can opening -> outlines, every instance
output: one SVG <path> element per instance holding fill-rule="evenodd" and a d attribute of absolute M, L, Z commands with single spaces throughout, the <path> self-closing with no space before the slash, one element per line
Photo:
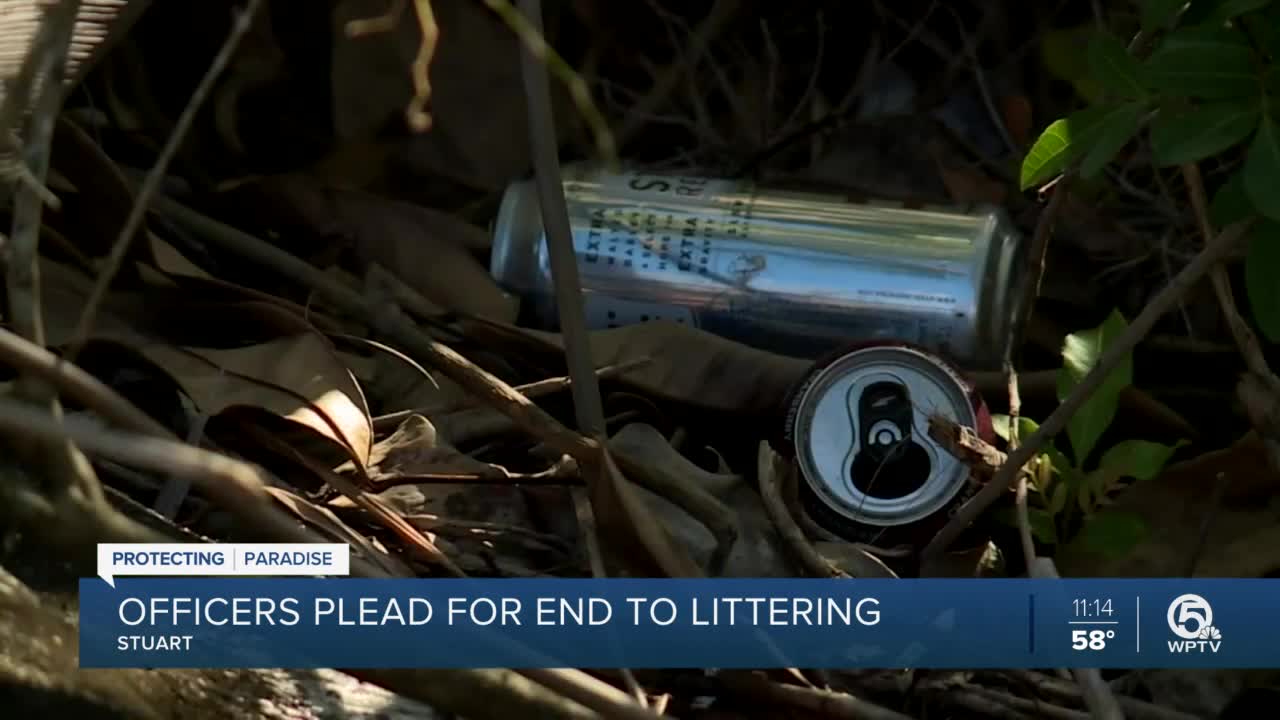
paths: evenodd
<path fill-rule="evenodd" d="M 859 450 L 850 467 L 851 479 L 855 487 L 867 496 L 889 500 L 904 497 L 922 488 L 929 479 L 933 467 L 928 453 L 912 436 L 913 409 L 907 386 L 891 382 L 877 382 L 868 387 L 858 400 L 858 422 L 862 435 Z"/>

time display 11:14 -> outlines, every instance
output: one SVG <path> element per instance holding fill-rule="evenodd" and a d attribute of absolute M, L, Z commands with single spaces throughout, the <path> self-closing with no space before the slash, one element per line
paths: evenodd
<path fill-rule="evenodd" d="M 1073 607 L 1076 618 L 1101 618 L 1110 617 L 1113 613 L 1111 599 L 1090 599 L 1078 598 L 1073 601 Z"/>

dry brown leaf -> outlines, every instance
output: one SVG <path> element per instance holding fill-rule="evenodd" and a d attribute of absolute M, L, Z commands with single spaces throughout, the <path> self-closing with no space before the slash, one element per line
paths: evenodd
<path fill-rule="evenodd" d="M 303 425 L 346 448 L 353 459 L 363 464 L 367 462 L 372 445 L 372 428 L 362 394 L 350 372 L 342 363 L 326 339 L 315 333 L 305 333 L 247 347 L 232 349 L 180 348 L 155 342 L 143 343 L 134 349 L 168 373 L 192 400 L 200 411 L 212 416 L 234 406 L 256 407 Z"/>
<path fill-rule="evenodd" d="M 513 322 L 518 308 L 516 299 L 503 292 L 468 248 L 488 245 L 488 234 L 482 229 L 468 224 L 455 215 L 351 189 L 325 185 L 307 176 L 295 174 L 270 177 L 238 191 L 252 193 L 263 207 L 272 208 L 313 231 L 317 237 L 334 236 L 350 239 L 354 252 L 364 263 L 376 263 L 428 300 L 448 310 L 502 322 Z"/>
<path fill-rule="evenodd" d="M 648 465 L 658 466 L 671 475 L 682 478 L 692 485 L 718 497 L 743 481 L 742 475 L 713 473 L 705 470 L 678 452 L 655 427 L 642 423 L 629 423 L 613 435 L 609 444 L 616 454 L 635 457 Z"/>
<path fill-rule="evenodd" d="M 351 545 L 356 552 L 369 561 L 377 565 L 393 577 L 415 577 L 414 573 L 399 560 L 389 555 L 386 551 L 339 519 L 330 509 L 317 506 L 283 489 L 271 487 L 266 487 L 268 494 L 277 502 L 301 520 L 336 541 Z"/>
<path fill-rule="evenodd" d="M 1168 466 L 1159 477 L 1131 485 L 1107 508 L 1093 517 L 1138 517 L 1145 526 L 1144 536 L 1132 550 L 1116 556 L 1074 543 L 1059 549 L 1055 559 L 1062 575 L 1082 577 L 1186 577 L 1190 560 L 1197 557 L 1195 576 L 1257 578 L 1280 570 L 1280 478 L 1269 466 L 1266 446 L 1251 432 L 1233 446 Z M 1223 495 L 1216 508 L 1211 500 L 1216 491 Z M 1201 544 L 1201 530 L 1208 521 L 1208 531 Z"/>
<path fill-rule="evenodd" d="M 387 438 L 375 444 L 368 460 L 369 479 L 377 484 L 409 477 L 433 475 L 437 476 L 456 475 L 495 479 L 506 478 L 510 475 L 504 468 L 474 459 L 442 441 L 430 421 L 419 415 L 411 415 Z"/>
<path fill-rule="evenodd" d="M 620 373 L 617 378 L 648 394 L 700 407 L 727 412 L 767 413 L 777 410 L 791 388 L 810 367 L 809 361 L 765 352 L 672 321 L 655 321 L 642 324 L 590 333 L 593 361 L 596 366 L 622 365 L 649 357 L 647 363 Z M 564 353 L 560 334 L 474 321 L 462 322 L 463 333 L 479 340 L 485 339 L 506 348 L 539 351 L 552 355 Z"/>
<path fill-rule="evenodd" d="M 632 549 L 637 541 L 652 566 L 670 578 L 695 578 L 704 576 L 702 570 L 691 558 L 684 547 L 674 542 L 662 519 L 653 513 L 645 501 L 640 489 L 624 476 L 613 459 L 612 454 L 602 443 L 599 467 L 594 469 L 601 474 L 594 488 L 595 496 L 592 505 L 597 514 L 596 520 L 599 531 L 617 533 L 620 544 L 612 546 Z"/>

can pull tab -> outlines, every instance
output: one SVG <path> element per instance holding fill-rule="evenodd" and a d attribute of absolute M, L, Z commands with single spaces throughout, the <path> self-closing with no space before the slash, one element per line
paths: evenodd
<path fill-rule="evenodd" d="M 923 486 L 929 478 L 931 466 L 928 452 L 917 442 L 913 432 L 913 408 L 907 387 L 903 384 L 881 381 L 868 386 L 858 399 L 857 423 L 861 433 L 858 452 L 850 468 L 853 482 L 857 489 L 869 496 L 890 499 L 906 496 Z"/>

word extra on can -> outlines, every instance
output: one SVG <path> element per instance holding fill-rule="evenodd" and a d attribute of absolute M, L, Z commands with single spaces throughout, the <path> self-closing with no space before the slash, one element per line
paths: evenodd
<path fill-rule="evenodd" d="M 611 174 L 584 167 L 565 168 L 564 188 L 589 327 L 595 330 L 666 318 L 759 348 L 792 356 L 813 358 L 854 341 L 889 340 L 911 343 L 971 369 L 996 369 L 1016 336 L 1023 244 L 1005 213 L 998 208 L 911 208 L 882 203 L 854 202 L 842 196 L 763 189 L 747 181 L 636 173 Z M 558 316 L 536 185 L 527 180 L 508 187 L 495 220 L 490 272 L 501 286 L 525 299 L 530 323 L 556 330 Z"/>

